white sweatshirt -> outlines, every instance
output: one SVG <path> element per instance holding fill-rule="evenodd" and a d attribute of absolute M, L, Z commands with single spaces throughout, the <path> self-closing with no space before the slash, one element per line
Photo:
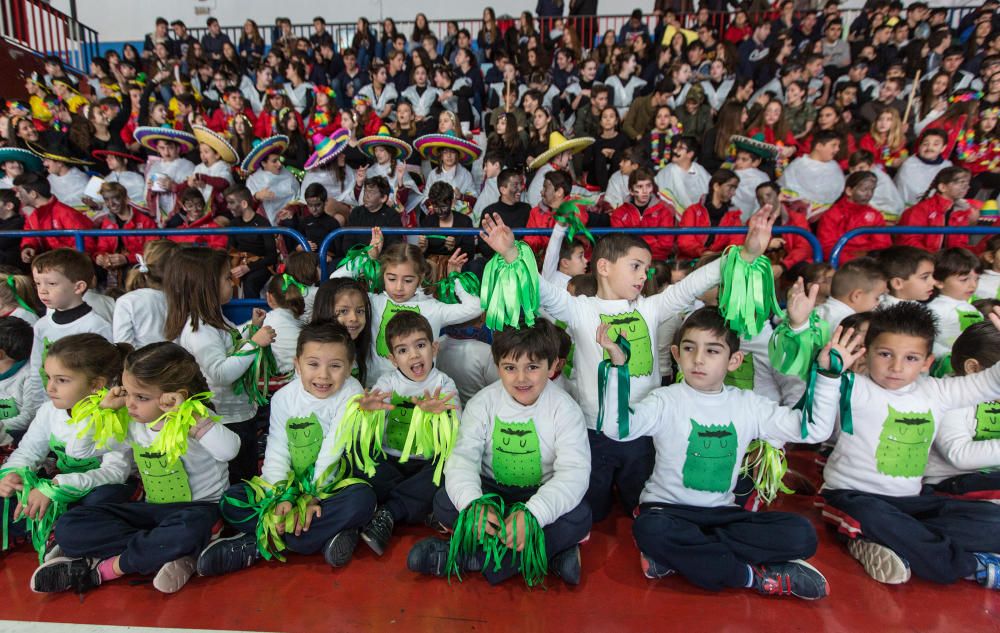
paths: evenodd
<path fill-rule="evenodd" d="M 127 293 L 116 301 L 113 322 L 113 339 L 115 343 L 124 342 L 139 348 L 152 343 L 165 341 L 163 333 L 167 308 L 165 296 L 161 290 L 152 288 L 142 288 Z"/>
<path fill-rule="evenodd" d="M 454 378 L 461 401 L 466 403 L 481 390 L 499 379 L 497 367 L 493 360 L 491 345 L 478 340 L 453 338 L 446 335 L 439 339 L 439 350 L 435 365 L 445 374 Z"/>
<path fill-rule="evenodd" d="M 457 509 L 462 510 L 483 495 L 481 477 L 492 479 L 505 486 L 539 487 L 525 505 L 542 527 L 550 524 L 582 502 L 588 485 L 591 463 L 589 444 L 581 410 L 569 395 L 550 381 L 534 404 L 526 407 L 516 402 L 498 381 L 483 390 L 468 403 L 462 417 L 455 447 L 444 468 L 446 492 Z"/>
<path fill-rule="evenodd" d="M 560 259 L 560 253 L 562 244 L 568 229 L 567 227 L 557 222 L 553 227 L 552 233 L 545 250 L 541 273 L 541 276 L 555 286 L 562 290 L 566 290 L 571 277 L 568 275 L 558 270 Z"/>
<path fill-rule="evenodd" d="M 34 325 L 39 319 L 38 315 L 33 312 L 26 310 L 22 307 L 18 306 L 7 316 L 19 318 L 23 320 L 30 325 L 34 326 Z"/>
<path fill-rule="evenodd" d="M 829 324 L 831 332 L 835 331 L 842 321 L 849 316 L 855 314 L 855 310 L 845 303 L 834 297 L 830 296 L 827 300 L 816 308 L 816 312 L 818 316 Z"/>
<path fill-rule="evenodd" d="M 980 299 L 995 299 L 1000 298 L 1000 272 L 990 269 L 985 269 L 980 277 L 976 292 L 976 297 Z"/>
<path fill-rule="evenodd" d="M 84 302 L 91 306 L 94 312 L 109 323 L 112 323 L 116 300 L 89 288 L 85 293 L 83 297 Z"/>
<path fill-rule="evenodd" d="M 190 318 L 186 323 L 176 343 L 188 350 L 196 359 L 207 381 L 209 389 L 213 394 L 212 401 L 223 424 L 235 423 L 248 420 L 256 414 L 257 406 L 251 403 L 247 394 L 235 394 L 233 386 L 250 367 L 254 359 L 253 355 L 239 356 L 234 355 L 232 336 L 228 331 L 201 324 L 197 331 L 192 331 Z M 249 352 L 254 348 L 249 344 L 245 344 L 242 349 Z M 227 321 L 228 326 L 236 328 Z"/>
<path fill-rule="evenodd" d="M 25 363 L 16 373 L 0 380 L 0 428 L 18 431 L 27 429 L 44 400 L 41 392 L 30 387 L 31 369 L 29 364 Z"/>
<path fill-rule="evenodd" d="M 285 374 L 294 370 L 293 363 L 299 334 L 304 323 L 289 310 L 285 308 L 275 308 L 266 314 L 263 324 L 272 327 L 275 331 L 276 337 L 272 343 L 271 348 L 277 362 L 279 374 Z"/>
<path fill-rule="evenodd" d="M 940 428 L 932 446 L 924 476 L 924 483 L 936 484 L 951 477 L 1000 468 L 1000 403 L 994 401 L 948 411 L 942 416 Z"/>
<path fill-rule="evenodd" d="M 938 328 L 933 347 L 934 356 L 941 357 L 950 354 L 954 342 L 964 329 L 973 323 L 984 320 L 982 315 L 972 304 L 944 295 L 939 295 L 927 304 L 927 308 L 936 316 Z"/>
<path fill-rule="evenodd" d="M 415 408 L 408 398 L 414 397 L 423 398 L 425 393 L 432 394 L 439 388 L 442 395 L 450 393 L 457 394 L 458 390 L 453 379 L 435 367 L 431 369 L 424 381 L 416 382 L 408 378 L 399 370 L 381 375 L 372 389 L 391 392 L 392 396 L 390 402 L 397 408 L 388 412 L 382 445 L 385 452 L 390 455 L 400 456 Z M 458 407 L 455 412 L 456 416 L 461 417 L 461 403 L 456 397 L 452 400 Z M 424 459 L 419 455 L 413 455 L 412 459 Z"/>
<path fill-rule="evenodd" d="M 936 436 L 937 424 L 947 410 L 975 405 L 1000 398 L 1000 363 L 983 372 L 959 378 L 938 379 L 923 377 L 898 390 L 885 389 L 866 376 L 855 375 L 852 397 L 853 434 L 841 433 L 824 471 L 824 488 L 833 490 L 844 489 L 898 497 L 919 495 L 930 448 Z"/>
<path fill-rule="evenodd" d="M 43 393 L 40 371 L 42 367 L 42 359 L 46 339 L 50 344 L 67 336 L 84 333 L 95 333 L 111 341 L 112 335 L 111 324 L 91 310 L 83 316 L 67 324 L 56 323 L 53 319 L 54 311 L 50 311 L 36 322 L 34 326 L 34 338 L 30 362 L 31 370 L 30 379 L 32 385 L 39 393 Z"/>
<path fill-rule="evenodd" d="M 314 478 L 318 479 L 330 465 L 338 462 L 341 452 L 333 450 L 336 432 L 350 398 L 363 392 L 361 384 L 350 376 L 336 393 L 325 399 L 317 398 L 306 391 L 301 382 L 298 377 L 272 395 L 271 403 L 269 433 L 261 477 L 270 484 L 286 479 L 295 466 L 308 469 L 304 464 L 316 451 Z M 296 444 L 290 448 L 289 429 L 291 425 Z"/>
<path fill-rule="evenodd" d="M 656 451 L 654 470 L 640 497 L 641 503 L 665 503 L 709 507 L 733 505 L 733 490 L 748 444 L 757 437 L 775 445 L 787 442 L 819 443 L 829 437 L 836 419 L 839 381 L 821 375 L 817 377 L 814 424 L 809 426 L 806 439 L 801 436 L 802 413 L 751 392 L 727 386 L 717 393 L 702 393 L 684 382 L 655 390 L 636 405 L 626 442 L 647 435 L 652 437 Z M 617 425 L 605 425 L 604 433 L 617 441 Z"/>

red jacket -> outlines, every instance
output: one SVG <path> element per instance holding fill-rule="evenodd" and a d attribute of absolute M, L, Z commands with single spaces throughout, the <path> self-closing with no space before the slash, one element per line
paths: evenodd
<path fill-rule="evenodd" d="M 193 243 L 197 245 L 227 251 L 228 239 L 226 235 L 219 234 L 217 235 L 171 235 L 169 239 L 182 243 Z M 216 229 L 221 228 L 216 223 L 213 215 L 209 213 L 204 216 L 192 224 L 185 223 L 175 228 L 180 229 L 193 229 L 197 228 L 210 229 Z"/>
<path fill-rule="evenodd" d="M 530 212 L 528 220 L 525 228 L 552 228 L 555 224 L 555 220 L 550 210 L 543 210 L 543 207 L 540 205 L 533 208 Z M 524 241 L 537 253 L 543 253 L 549 241 L 549 236 L 536 236 L 525 236 Z M 584 209 L 579 210 L 579 216 L 584 225 L 588 223 L 589 215 Z"/>
<path fill-rule="evenodd" d="M 881 213 L 869 205 L 854 203 L 847 196 L 843 196 L 819 217 L 817 236 L 821 244 L 825 257 L 829 258 L 836 242 L 849 231 L 857 228 L 886 226 Z M 841 252 L 840 263 L 844 263 L 871 251 L 887 248 L 892 245 L 889 234 L 869 234 L 853 238 Z"/>
<path fill-rule="evenodd" d="M 212 188 L 211 198 L 208 202 L 210 203 L 210 209 L 213 214 L 227 210 L 224 193 L 232 184 L 224 178 L 210 176 L 203 174 L 196 174 L 199 179 Z M 190 187 L 186 181 L 178 184 L 176 191 L 177 196 Z M 179 201 L 177 207 L 179 210 Z"/>
<path fill-rule="evenodd" d="M 786 270 L 801 262 L 808 262 L 813 260 L 812 248 L 807 238 L 797 234 L 788 233 L 780 236 L 785 242 L 785 256 L 781 261 L 782 267 Z M 795 227 L 810 231 L 808 222 L 804 213 L 789 209 L 786 205 L 787 221 L 783 222 L 784 227 Z"/>
<path fill-rule="evenodd" d="M 921 201 L 904 211 L 896 226 L 925 227 L 966 227 L 971 225 L 972 209 L 952 210 L 954 203 L 939 193 Z M 895 243 L 919 247 L 932 253 L 945 248 L 958 247 L 969 248 L 969 235 L 954 235 L 946 236 L 939 234 L 900 234 L 895 236 Z"/>
<path fill-rule="evenodd" d="M 50 230 L 86 230 L 95 228 L 93 222 L 81 213 L 52 197 L 48 203 L 38 207 L 25 220 L 23 230 L 27 231 Z M 21 250 L 28 248 L 35 249 L 36 254 L 49 250 L 60 248 L 76 249 L 76 243 L 74 237 L 47 237 L 25 236 L 21 242 Z M 96 238 L 86 238 L 84 242 L 85 246 L 85 251 L 92 254 L 96 252 L 97 242 Z"/>
<path fill-rule="evenodd" d="M 206 122 L 207 126 L 216 132 L 223 133 L 227 131 L 228 124 L 234 115 L 230 113 L 228 107 L 220 107 L 213 112 Z M 255 128 L 258 119 L 250 108 L 245 107 L 240 113 L 247 117 L 250 124 L 251 129 Z"/>
<path fill-rule="evenodd" d="M 648 207 L 642 213 L 632 202 L 625 202 L 614 210 L 611 216 L 611 226 L 625 228 L 675 228 L 674 209 L 658 199 L 654 199 Z M 654 260 L 666 260 L 672 255 L 674 246 L 674 235 L 648 235 L 642 237 L 649 246 Z"/>
<path fill-rule="evenodd" d="M 893 152 L 887 145 L 879 144 L 870 133 L 866 133 L 861 139 L 859 145 L 861 149 L 866 150 L 872 153 L 876 164 L 892 168 L 898 168 L 909 155 L 905 142 Z"/>
<path fill-rule="evenodd" d="M 129 263 L 137 263 L 136 254 L 142 254 L 144 246 L 148 241 L 160 239 L 156 236 L 145 235 L 141 236 L 126 235 L 127 236 L 108 236 L 98 238 L 96 254 L 111 254 L 123 251 L 127 256 Z M 158 228 L 154 220 L 131 204 L 133 213 L 129 221 L 120 226 L 116 220 L 110 214 L 104 218 L 100 228 L 104 230 L 121 230 L 154 229 Z"/>
<path fill-rule="evenodd" d="M 745 234 L 738 235 L 682 235 L 677 238 L 677 248 L 679 257 L 686 259 L 695 259 L 699 257 L 707 250 L 715 252 L 720 252 L 730 245 L 743 245 Z M 688 207 L 683 213 L 680 224 L 680 228 L 706 228 L 711 226 L 709 214 L 702 201 Z M 741 212 L 736 209 L 730 209 L 723 216 L 718 226 L 723 227 L 743 226 L 741 219 Z"/>

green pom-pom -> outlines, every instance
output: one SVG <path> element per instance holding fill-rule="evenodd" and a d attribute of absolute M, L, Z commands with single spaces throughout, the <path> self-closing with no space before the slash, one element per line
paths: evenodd
<path fill-rule="evenodd" d="M 189 434 L 190 430 L 198 424 L 198 418 L 209 418 L 217 422 L 221 418 L 212 414 L 205 403 L 214 395 L 208 391 L 190 397 L 174 410 L 165 413 L 151 423 L 153 427 L 162 423 L 160 430 L 149 448 L 149 452 L 162 453 L 165 457 L 167 466 L 174 464 L 179 458 L 187 453 Z"/>
<path fill-rule="evenodd" d="M 726 249 L 722 257 L 722 278 L 719 299 L 719 308 L 729 327 L 741 337 L 748 340 L 759 334 L 772 313 L 780 314 L 781 310 L 775 292 L 774 279 L 770 261 L 761 255 L 750 264 L 746 263 L 741 256 L 742 247 L 734 246 Z"/>
<path fill-rule="evenodd" d="M 49 539 L 56 522 L 68 509 L 70 504 L 77 502 L 90 492 L 67 485 L 56 485 L 50 480 L 41 477 L 28 468 L 9 468 L 0 470 L 0 479 L 10 473 L 19 474 L 24 488 L 15 492 L 16 500 L 22 507 L 22 515 L 25 521 L 25 528 L 39 557 L 39 563 L 43 562 Z M 32 519 L 25 513 L 28 506 L 29 496 L 32 490 L 37 490 L 50 499 L 51 503 L 45 513 L 40 518 Z M 15 509 L 10 507 L 14 499 L 4 498 L 4 513 L 5 517 L 3 525 L 2 544 L 4 550 L 9 548 L 9 535 L 8 530 L 10 522 L 5 518 L 10 516 Z M 20 517 L 11 517 L 16 521 Z"/>
<path fill-rule="evenodd" d="M 120 443 L 125 440 L 130 419 L 126 409 L 122 408 L 117 410 L 99 407 L 101 402 L 108 392 L 108 389 L 103 389 L 85 398 L 72 407 L 68 423 L 72 426 L 83 425 L 77 436 L 81 438 L 92 432 L 96 448 L 104 448 L 112 440 Z"/>
<path fill-rule="evenodd" d="M 579 199 L 573 199 L 562 203 L 553 213 L 553 217 L 559 222 L 567 226 L 566 240 L 572 242 L 577 235 L 582 235 L 588 239 L 592 244 L 595 243 L 595 239 L 583 222 L 581 218 L 581 212 L 587 207 L 592 205 L 591 201 Z"/>
<path fill-rule="evenodd" d="M 468 272 L 451 272 L 437 283 L 437 294 L 438 298 L 442 303 L 451 304 L 456 304 L 460 303 L 455 287 L 456 282 L 459 283 L 466 292 L 472 295 L 479 295 L 481 290 L 481 284 L 479 279 L 474 273 Z"/>
<path fill-rule="evenodd" d="M 499 570 L 505 551 L 503 531 L 504 503 L 502 498 L 495 494 L 487 494 L 472 502 L 459 513 L 450 541 L 446 570 L 449 579 L 453 574 L 461 580 L 461 571 L 458 558 L 477 554 L 480 551 L 485 551 L 486 555 L 484 569 L 492 563 L 495 570 Z M 485 513 L 489 509 L 493 509 L 501 524 L 497 527 L 497 534 L 491 535 L 487 533 Z M 484 515 L 481 525 L 477 525 L 480 513 Z"/>
<path fill-rule="evenodd" d="M 757 439 L 751 442 L 748 446 L 741 473 L 746 476 L 750 476 L 759 495 L 766 505 L 770 505 L 780 492 L 787 494 L 795 493 L 783 483 L 788 467 L 784 450 L 775 447 L 765 441 Z"/>
<path fill-rule="evenodd" d="M 814 312 L 810 314 L 808 328 L 799 332 L 794 332 L 786 319 L 775 330 L 769 342 L 769 357 L 773 367 L 782 374 L 799 377 L 806 380 L 815 359 L 821 349 L 830 339 L 829 325 Z"/>
<path fill-rule="evenodd" d="M 277 361 L 270 346 L 262 347 L 252 341 L 252 336 L 259 330 L 259 326 L 251 325 L 247 328 L 245 337 L 235 342 L 235 356 L 253 356 L 254 360 L 248 369 L 233 385 L 234 393 L 247 395 L 251 404 L 262 406 L 266 405 L 269 400 L 268 388 L 271 378 L 278 374 Z M 246 344 L 250 344 L 253 349 L 249 350 L 241 350 Z"/>
<path fill-rule="evenodd" d="M 386 414 L 385 410 L 367 411 L 360 408 L 359 403 L 362 396 L 360 394 L 350 399 L 337 429 L 335 440 L 335 451 L 341 451 L 344 459 L 356 469 L 364 472 L 369 478 L 375 474 L 375 456 L 383 456 L 382 439 L 386 422 Z"/>
<path fill-rule="evenodd" d="M 339 262 L 338 267 L 346 266 L 354 277 L 366 280 L 369 288 L 373 293 L 382 290 L 382 269 L 380 261 L 370 257 L 371 245 L 356 245 L 350 249 L 344 258 Z"/>
<path fill-rule="evenodd" d="M 429 458 L 436 464 L 433 479 L 434 486 L 439 485 L 444 463 L 450 455 L 455 443 L 459 423 L 454 411 L 446 411 L 434 414 L 425 412 L 418 406 L 415 406 L 404 445 L 399 460 L 402 464 L 407 461 L 412 453 Z"/>
<path fill-rule="evenodd" d="M 527 585 L 532 587 L 543 583 L 548 571 L 547 566 L 548 562 L 545 543 L 544 532 L 537 520 L 524 503 L 515 503 L 510 509 L 508 516 L 512 515 L 516 512 L 521 511 L 525 520 L 524 530 L 525 534 L 524 548 L 521 552 L 513 551 L 514 560 L 518 562 L 519 569 Z M 517 527 L 516 519 L 511 528 L 516 533 Z"/>
<path fill-rule="evenodd" d="M 498 332 L 506 327 L 520 327 L 522 311 L 525 325 L 529 327 L 533 326 L 539 310 L 539 284 L 537 264 L 533 253 L 528 245 L 523 242 L 517 242 L 518 257 L 513 263 L 507 263 L 498 253 L 489 261 L 484 269 L 482 286 L 480 294 L 482 307 L 486 313 L 486 327 Z"/>
<path fill-rule="evenodd" d="M 226 496 L 223 500 L 223 511 L 226 505 L 249 510 L 253 513 L 238 522 L 245 522 L 256 518 L 257 524 L 255 533 L 258 550 L 265 560 L 276 559 L 283 562 L 285 559 L 282 553 L 286 548 L 279 525 L 287 532 L 293 531 L 297 514 L 295 508 L 282 517 L 276 516 L 275 512 L 278 505 L 286 501 L 295 502 L 297 494 L 292 482 L 294 475 L 289 473 L 288 478 L 272 485 L 258 476 L 246 481 L 245 486 L 247 497 L 246 502 Z"/>

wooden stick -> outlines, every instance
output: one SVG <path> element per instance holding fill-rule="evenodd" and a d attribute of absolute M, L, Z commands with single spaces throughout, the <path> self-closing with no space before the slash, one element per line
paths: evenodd
<path fill-rule="evenodd" d="M 903 130 L 905 130 L 915 97 L 919 87 L 919 83 L 922 71 L 921 69 L 918 69 L 916 73 L 902 121 Z"/>

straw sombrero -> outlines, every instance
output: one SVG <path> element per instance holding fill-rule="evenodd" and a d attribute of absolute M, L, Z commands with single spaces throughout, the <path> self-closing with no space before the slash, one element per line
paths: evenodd
<path fill-rule="evenodd" d="M 13 147 L 0 147 L 0 164 L 10 161 L 20 162 L 26 170 L 40 172 L 43 166 L 40 157 L 31 151 L 25 149 Z"/>
<path fill-rule="evenodd" d="M 123 145 L 119 142 L 113 142 L 105 149 L 93 150 L 92 155 L 95 159 L 102 160 L 109 156 L 115 156 L 124 160 L 131 161 L 138 163 L 142 163 L 146 160 L 139 156 L 129 153 Z"/>
<path fill-rule="evenodd" d="M 221 135 L 206 127 L 198 125 L 193 125 L 192 129 L 197 142 L 206 144 L 216 152 L 222 161 L 231 165 L 239 162 L 239 158 L 237 152 L 227 140 Z"/>
<path fill-rule="evenodd" d="M 195 137 L 192 133 L 182 130 L 166 127 L 142 126 L 136 128 L 134 132 L 134 138 L 144 147 L 152 151 L 156 151 L 156 147 L 159 141 L 170 141 L 178 144 L 181 148 L 181 153 L 186 154 L 192 151 L 197 145 L 197 141 Z"/>
<path fill-rule="evenodd" d="M 241 164 L 241 168 L 245 173 L 249 174 L 257 171 L 265 158 L 274 153 L 281 153 L 287 148 L 289 141 L 289 137 L 282 135 L 276 135 L 267 138 L 261 141 L 248 153 Z"/>
<path fill-rule="evenodd" d="M 27 142 L 28 149 L 42 158 L 61 162 L 74 165 L 91 165 L 95 164 L 91 161 L 72 156 L 67 143 L 62 137 L 56 137 L 58 139 L 51 143 L 48 147 L 44 147 Z"/>
<path fill-rule="evenodd" d="M 328 137 L 318 134 L 313 136 L 313 141 L 316 148 L 315 152 L 311 155 L 304 165 L 304 170 L 309 170 L 320 167 L 324 165 L 339 155 L 347 147 L 350 135 L 348 131 L 342 128 L 338 128 L 333 134 Z"/>
<path fill-rule="evenodd" d="M 460 162 L 464 165 L 469 165 L 475 162 L 482 153 L 482 149 L 474 143 L 460 138 L 452 132 L 444 134 L 430 134 L 419 137 L 414 142 L 414 148 L 424 158 L 433 162 L 440 162 L 440 152 L 445 149 L 452 149 L 458 153 Z"/>
<path fill-rule="evenodd" d="M 391 136 L 387 128 L 383 126 L 377 135 L 369 136 L 358 140 L 358 148 L 368 156 L 374 160 L 374 151 L 375 147 L 381 146 L 394 153 L 397 160 L 406 160 L 412 153 L 412 149 L 410 145 L 402 140 Z"/>
<path fill-rule="evenodd" d="M 567 140 L 564 135 L 558 132 L 552 132 L 549 137 L 549 149 L 538 156 L 528 165 L 528 170 L 533 170 L 537 169 L 559 154 L 568 151 L 575 154 L 581 151 L 595 142 L 594 137 L 581 137 Z"/>
<path fill-rule="evenodd" d="M 765 160 L 774 160 L 781 154 L 781 148 L 776 145 L 766 143 L 756 138 L 737 135 L 730 136 L 730 142 L 735 146 L 737 150 L 743 150 L 760 157 Z"/>

